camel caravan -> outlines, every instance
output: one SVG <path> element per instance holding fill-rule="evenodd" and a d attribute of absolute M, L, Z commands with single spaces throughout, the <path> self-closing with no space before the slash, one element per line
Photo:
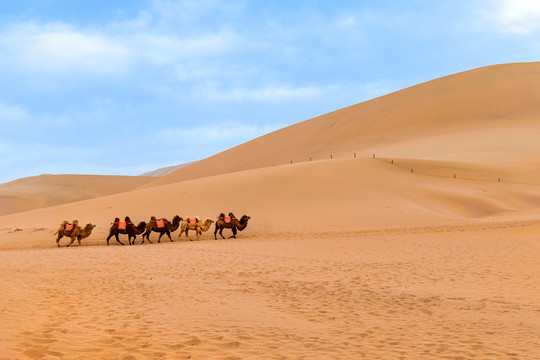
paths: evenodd
<path fill-rule="evenodd" d="M 150 235 L 153 232 L 159 233 L 158 244 L 165 234 L 172 243 L 171 233 L 180 228 L 179 238 L 184 234 L 190 241 L 194 241 L 189 235 L 190 230 L 195 232 L 196 240 L 199 240 L 203 232 L 208 231 L 213 223 L 215 223 L 214 237 L 217 241 L 217 232 L 224 240 L 223 229 L 229 229 L 233 232 L 230 238 L 236 238 L 237 232 L 242 231 L 247 227 L 248 222 L 251 218 L 245 214 L 238 220 L 232 212 L 227 215 L 221 213 L 217 218 L 217 222 L 207 217 L 203 222 L 198 216 L 185 218 L 175 215 L 171 221 L 165 218 L 158 219 L 153 215 L 148 222 L 142 221 L 135 225 L 127 215 L 122 222 L 117 216 L 113 221 L 106 240 L 108 247 L 110 239 L 114 236 L 115 240 L 122 245 L 126 245 L 120 240 L 119 235 L 128 235 L 128 245 L 134 245 L 137 235 L 142 235 L 142 245 L 146 240 L 151 244 Z M 77 219 L 70 223 L 64 220 L 61 225 L 55 233 L 57 246 L 60 247 L 59 241 L 64 236 L 71 238 L 71 242 L 67 245 L 69 247 L 76 239 L 81 246 L 81 239 L 89 237 L 95 225 L 89 223 L 83 229 L 79 224 Z"/>

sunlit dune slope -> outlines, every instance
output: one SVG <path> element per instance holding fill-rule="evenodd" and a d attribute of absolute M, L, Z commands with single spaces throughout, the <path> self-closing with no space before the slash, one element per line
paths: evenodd
<path fill-rule="evenodd" d="M 8 183 L 0 184 L 0 215 L 47 207 L 71 202 L 98 197 L 131 190 L 144 184 L 152 179 L 148 177 L 111 176 L 77 175 L 41 175 L 16 180 Z"/>
<path fill-rule="evenodd" d="M 245 213 L 253 217 L 243 236 L 258 233 L 358 231 L 368 229 L 391 228 L 418 226 L 448 225 L 484 219 L 488 220 L 493 216 L 512 216 L 536 211 L 540 203 L 540 187 L 532 185 L 481 180 L 468 180 L 410 171 L 381 159 L 358 159 L 350 158 L 279 166 L 238 172 L 127 192 L 69 204 L 0 217 L 0 228 L 4 233 L 20 227 L 22 239 L 40 229 L 39 242 L 48 247 L 53 239 L 52 232 L 62 219 L 77 219 L 82 223 L 92 222 L 98 226 L 87 244 L 103 244 L 111 222 L 116 217 L 130 216 L 134 222 L 148 221 L 151 216 L 172 218 L 174 215 L 208 217 L 215 219 L 219 213 L 232 211 L 239 217 Z M 9 246 L 23 246 L 24 244 L 11 241 Z M 214 237 L 208 233 L 205 238 Z"/>
<path fill-rule="evenodd" d="M 384 96 L 308 120 L 261 137 L 191 165 L 148 183 L 146 187 L 237 171 L 307 160 L 351 155 L 355 152 L 359 155 L 370 155 L 374 153 L 378 156 L 455 161 L 464 161 L 493 164 L 522 162 L 525 168 L 540 158 L 540 142 L 536 139 L 540 129 L 540 62 L 498 65 L 481 68 L 445 77 L 424 83 Z"/>

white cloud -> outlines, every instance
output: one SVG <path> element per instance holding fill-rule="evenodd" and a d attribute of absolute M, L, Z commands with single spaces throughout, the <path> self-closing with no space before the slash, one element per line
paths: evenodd
<path fill-rule="evenodd" d="M 225 122 L 192 127 L 172 128 L 163 129 L 159 131 L 159 135 L 162 140 L 189 142 L 193 141 L 200 142 L 213 142 L 217 141 L 226 142 L 233 140 L 237 143 L 241 143 L 247 140 L 255 138 L 279 129 L 287 125 L 284 124 L 277 124 L 261 126 L 244 124 L 234 121 L 223 121 Z"/>
<path fill-rule="evenodd" d="M 209 82 L 196 88 L 191 96 L 203 101 L 221 101 L 244 102 L 248 101 L 271 102 L 297 100 L 313 99 L 318 98 L 328 92 L 333 90 L 333 86 L 328 88 L 313 86 L 295 86 L 288 84 L 271 84 L 261 87 L 244 88 L 240 87 L 227 89 L 221 88 L 215 84 Z"/>
<path fill-rule="evenodd" d="M 225 27 L 209 32 L 186 35 L 169 32 L 162 33 L 146 18 L 150 15 L 141 15 L 132 22 L 120 24 L 108 24 L 100 28 L 77 28 L 65 23 L 39 23 L 31 22 L 11 24 L 0 33 L 0 64 L 5 68 L 13 69 L 12 73 L 41 74 L 49 76 L 66 75 L 71 77 L 120 76 L 133 73 L 145 66 L 159 67 L 168 66 L 174 67 L 188 59 L 192 61 L 198 60 L 202 63 L 218 55 L 237 50 L 242 42 L 237 33 Z"/>
<path fill-rule="evenodd" d="M 30 118 L 29 114 L 23 108 L 16 106 L 9 105 L 0 103 L 0 123 L 17 123 L 26 121 Z"/>
<path fill-rule="evenodd" d="M 40 72 L 71 73 L 75 70 L 84 71 L 92 70 L 93 73 L 113 73 L 123 70 L 127 61 L 128 51 L 121 42 L 113 38 L 89 31 L 81 31 L 65 24 L 55 23 L 40 24 L 34 23 L 19 23 L 11 26 L 0 35 L 0 48 L 4 55 L 3 62 L 24 72 Z"/>
<path fill-rule="evenodd" d="M 540 30 L 540 1 L 536 0 L 502 0 L 495 11 L 491 13 L 491 17 L 495 22 L 497 26 L 502 32 L 521 35 L 526 35 Z"/>

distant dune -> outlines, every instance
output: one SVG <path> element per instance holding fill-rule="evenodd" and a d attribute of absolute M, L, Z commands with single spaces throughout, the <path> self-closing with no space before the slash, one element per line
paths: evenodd
<path fill-rule="evenodd" d="M 151 171 L 145 173 L 140 175 L 141 176 L 160 177 L 168 174 L 180 169 L 193 163 L 194 162 L 190 162 L 190 163 L 183 164 L 161 168 Z"/>
<path fill-rule="evenodd" d="M 84 200 L 121 192 L 129 191 L 142 185 L 150 181 L 151 177 L 111 176 L 75 175 L 40 175 L 16 180 L 8 183 L 0 184 L 0 215 L 53 206 L 76 201 Z"/>

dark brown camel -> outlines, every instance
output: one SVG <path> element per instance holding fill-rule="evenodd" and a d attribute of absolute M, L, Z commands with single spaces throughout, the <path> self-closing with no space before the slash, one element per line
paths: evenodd
<path fill-rule="evenodd" d="M 151 243 L 149 236 L 152 231 L 160 233 L 158 240 L 158 244 L 161 238 L 165 233 L 169 238 L 171 242 L 173 242 L 170 233 L 178 229 L 181 222 L 182 218 L 177 215 L 175 215 L 171 223 L 165 219 L 160 219 L 160 221 L 163 221 L 163 226 L 160 226 L 157 219 L 153 216 L 151 218 L 149 222 L 146 226 L 146 230 L 143 235 L 143 239 L 142 243 L 144 243 L 145 238 Z"/>
<path fill-rule="evenodd" d="M 81 243 L 81 239 L 87 238 L 91 233 L 95 225 L 90 223 L 89 223 L 83 228 L 79 227 L 77 219 L 73 223 L 73 228 L 67 231 L 65 225 L 67 224 L 66 220 L 59 229 L 54 233 L 58 235 L 56 241 L 58 247 L 60 247 L 59 242 L 63 236 L 70 237 L 72 241 L 65 247 L 69 247 L 77 238 L 79 246 Z"/>
<path fill-rule="evenodd" d="M 227 218 L 224 213 L 221 213 L 218 218 L 215 224 L 215 228 L 214 235 L 217 241 L 217 234 L 218 230 L 222 238 L 225 239 L 225 238 L 222 234 L 223 229 L 231 229 L 233 234 L 230 238 L 236 238 L 237 230 L 240 231 L 244 230 L 247 226 L 248 222 L 251 218 L 247 215 L 243 215 L 239 221 L 231 212 Z"/>
<path fill-rule="evenodd" d="M 115 219 L 110 229 L 109 237 L 108 235 L 107 240 L 107 245 L 109 245 L 109 241 L 112 236 L 115 236 L 117 242 L 124 245 L 119 239 L 119 234 L 128 234 L 128 239 L 129 245 L 135 244 L 134 243 L 137 235 L 142 234 L 146 229 L 146 222 L 142 221 L 136 226 L 131 222 L 130 218 L 126 216 L 124 224 L 121 224 L 119 218 L 115 218 Z M 130 239 L 133 238 L 133 241 Z"/>

